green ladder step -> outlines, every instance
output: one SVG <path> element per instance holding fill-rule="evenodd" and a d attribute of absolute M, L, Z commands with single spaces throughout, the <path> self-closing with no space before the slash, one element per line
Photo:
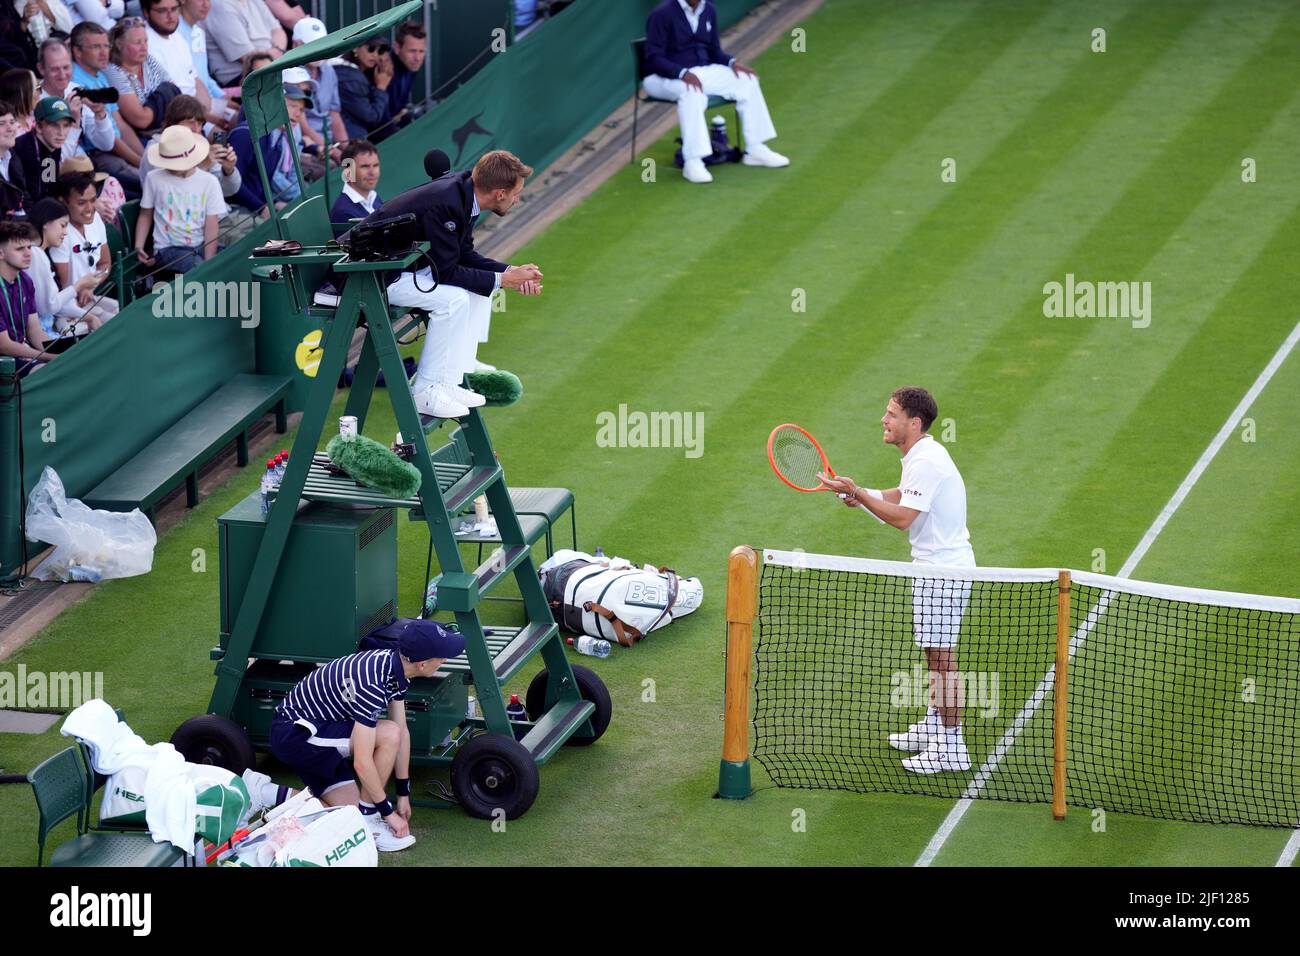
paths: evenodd
<path fill-rule="evenodd" d="M 559 702 L 538 720 L 520 742 L 531 753 L 538 764 L 545 763 L 569 738 L 582 722 L 586 721 L 595 710 L 595 705 L 587 699 L 569 702 Z"/>
<path fill-rule="evenodd" d="M 475 570 L 474 574 L 477 579 L 479 596 L 484 596 L 488 594 L 508 576 L 521 561 L 530 555 L 532 549 L 526 544 L 521 545 L 504 545 L 493 552 L 484 563 Z"/>
<path fill-rule="evenodd" d="M 467 506 L 476 498 L 502 477 L 502 468 L 497 462 L 491 465 L 482 465 L 471 467 L 466 473 L 447 489 L 443 496 L 444 507 L 448 514 L 454 515 Z"/>
<path fill-rule="evenodd" d="M 536 621 L 518 630 L 511 640 L 498 651 L 493 651 L 493 667 L 499 681 L 504 682 L 509 680 L 519 672 L 531 659 L 540 646 L 557 635 L 558 627 L 554 622 Z"/>

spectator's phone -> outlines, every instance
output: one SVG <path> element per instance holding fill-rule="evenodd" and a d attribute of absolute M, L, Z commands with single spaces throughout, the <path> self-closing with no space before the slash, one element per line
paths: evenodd
<path fill-rule="evenodd" d="M 215 145 L 226 145 L 228 138 L 228 131 L 222 130 L 215 130 L 211 142 Z"/>

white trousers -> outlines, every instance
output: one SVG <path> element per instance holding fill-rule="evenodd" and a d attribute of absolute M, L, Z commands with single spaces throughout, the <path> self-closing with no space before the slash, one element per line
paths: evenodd
<path fill-rule="evenodd" d="M 709 95 L 717 95 L 736 102 L 746 149 L 765 142 L 777 136 L 757 77 L 747 74 L 737 76 L 729 65 L 711 64 L 693 68 L 689 71 L 701 81 L 703 93 L 687 86 L 683 80 L 650 75 L 643 79 L 643 88 L 648 96 L 676 102 L 683 145 L 683 158 L 699 159 L 713 153 L 705 114 Z"/>
<path fill-rule="evenodd" d="M 478 295 L 460 287 L 442 284 L 430 292 L 422 291 L 433 284 L 430 269 L 424 269 L 417 273 L 404 272 L 387 287 L 390 305 L 422 309 L 428 313 L 427 332 L 417 371 L 417 389 L 441 382 L 459 384 L 464 374 L 474 370 L 478 343 L 488 341 L 492 297 Z"/>

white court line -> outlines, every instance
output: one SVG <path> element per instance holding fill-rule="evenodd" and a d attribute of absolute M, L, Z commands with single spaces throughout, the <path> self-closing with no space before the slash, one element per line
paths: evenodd
<path fill-rule="evenodd" d="M 1234 432 L 1262 391 L 1300 340 L 1300 322 L 1295 327 L 1230 415 L 1141 539 L 1116 576 L 1129 577 L 1215 457 Z M 1054 686 L 1055 670 L 1053 664 L 966 789 L 963 796 L 951 810 L 914 865 L 920 867 L 931 865 L 999 764 L 1016 741 L 1023 729 L 1034 716 Z M 1070 640 L 1069 655 L 1071 659 L 1086 639 L 1110 599 L 1104 597 Z M 1300 848 L 1300 833 L 1296 833 L 1287 845 L 1277 865 L 1289 865 Z"/>
<path fill-rule="evenodd" d="M 1300 849 L 1300 830 L 1296 830 L 1292 834 L 1275 864 L 1276 867 L 1291 867 L 1296 859 L 1297 853 Z"/>

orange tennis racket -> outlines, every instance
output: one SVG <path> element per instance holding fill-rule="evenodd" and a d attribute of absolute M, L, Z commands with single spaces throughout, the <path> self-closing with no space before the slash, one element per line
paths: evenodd
<path fill-rule="evenodd" d="M 801 427 L 787 422 L 776 427 L 770 434 L 767 445 L 769 461 L 778 478 L 788 486 L 800 492 L 833 491 L 816 476 L 820 472 L 832 477 L 836 476 L 821 446 L 811 434 Z M 846 499 L 846 495 L 836 492 L 841 499 Z"/>

